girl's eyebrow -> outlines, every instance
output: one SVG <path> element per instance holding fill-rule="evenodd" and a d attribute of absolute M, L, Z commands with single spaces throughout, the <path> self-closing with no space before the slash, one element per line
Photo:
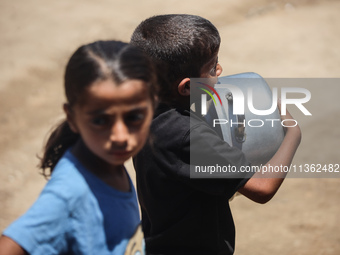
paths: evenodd
<path fill-rule="evenodd" d="M 146 106 L 137 106 L 137 107 L 130 109 L 129 112 L 138 111 L 143 111 L 147 110 L 148 107 Z"/>
<path fill-rule="evenodd" d="M 105 109 L 97 109 L 97 110 L 86 112 L 87 115 L 96 115 L 105 114 Z"/>
<path fill-rule="evenodd" d="M 105 114 L 111 115 L 106 112 L 106 109 L 97 109 L 97 110 L 86 112 L 87 115 L 107 115 Z M 147 110 L 147 106 L 136 106 L 136 107 L 129 109 L 128 108 L 128 112 L 127 110 L 126 113 L 138 111 L 145 111 Z"/>

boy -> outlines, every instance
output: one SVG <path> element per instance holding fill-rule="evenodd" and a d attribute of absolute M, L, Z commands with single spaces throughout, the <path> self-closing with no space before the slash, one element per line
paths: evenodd
<path fill-rule="evenodd" d="M 148 254 L 234 254 L 235 229 L 228 201 L 237 190 L 258 203 L 264 203 L 270 200 L 277 190 L 285 177 L 285 173 L 277 173 L 276 178 L 252 178 L 252 173 L 245 174 L 243 178 L 207 179 L 190 179 L 190 152 L 197 159 L 202 158 L 216 160 L 221 163 L 238 167 L 250 164 L 240 150 L 231 147 L 219 137 L 205 121 L 190 111 L 190 77 L 216 78 L 222 73 L 222 68 L 218 62 L 220 39 L 218 31 L 208 20 L 192 15 L 162 15 L 152 17 L 142 22 L 133 33 L 131 43 L 143 49 L 153 60 L 164 76 L 161 84 L 160 103 L 151 127 L 152 143 L 146 146 L 133 161 L 136 170 L 138 195 L 142 211 L 142 221 Z M 278 151 L 268 163 L 272 165 L 289 165 L 301 140 L 300 128 L 296 126 L 286 130 L 286 135 Z M 286 118 L 292 118 L 288 113 Z"/>

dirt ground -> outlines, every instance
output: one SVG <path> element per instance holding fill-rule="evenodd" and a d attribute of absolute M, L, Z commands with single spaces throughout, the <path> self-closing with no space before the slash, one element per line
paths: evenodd
<path fill-rule="evenodd" d="M 200 15 L 212 21 L 220 31 L 222 39 L 219 60 L 224 69 L 223 75 L 252 71 L 260 74 L 264 77 L 285 78 L 335 78 L 340 76 L 340 1 L 314 0 L 243 0 L 181 1 L 177 0 L 161 1 L 147 0 L 143 1 L 81 0 L 65 1 L 19 0 L 15 1 L 0 0 L 0 152 L 0 231 L 24 212 L 33 202 L 46 182 L 36 167 L 43 142 L 52 125 L 63 117 L 61 108 L 64 98 L 62 87 L 63 70 L 69 56 L 79 45 L 100 39 L 117 39 L 128 41 L 133 29 L 144 19 L 155 14 L 174 13 L 187 13 Z M 338 217 L 340 212 L 340 178 L 288 178 L 272 201 L 264 205 L 256 204 L 241 196 L 234 199 L 231 204 L 237 230 L 235 255 L 255 254 L 264 255 L 275 254 L 279 255 L 340 254 L 340 222 Z M 336 86 L 327 89 L 321 85 L 312 87 L 312 99 L 308 106 L 314 115 L 310 119 L 296 114 L 303 132 L 303 140 L 294 161 L 296 165 L 308 163 L 333 164 L 340 163 L 339 142 L 340 105 L 338 98 L 340 87 Z M 134 172 L 128 165 L 132 176 Z"/>

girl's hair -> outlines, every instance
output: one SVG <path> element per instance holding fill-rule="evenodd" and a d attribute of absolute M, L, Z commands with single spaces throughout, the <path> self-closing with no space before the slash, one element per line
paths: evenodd
<path fill-rule="evenodd" d="M 80 103 L 82 95 L 85 89 L 95 82 L 104 80 L 111 79 L 118 85 L 127 80 L 135 79 L 144 81 L 147 87 L 148 92 L 154 106 L 156 106 L 157 83 L 156 74 L 152 63 L 148 57 L 139 49 L 126 43 L 118 41 L 97 41 L 78 48 L 71 57 L 66 67 L 64 82 L 65 92 L 68 105 L 72 108 L 75 104 Z M 39 166 L 42 170 L 42 174 L 46 177 L 50 175 L 59 160 L 67 149 L 75 143 L 80 135 L 75 133 L 70 128 L 68 122 L 65 120 L 55 128 L 48 139 L 44 148 L 44 153 Z M 46 174 L 46 168 L 50 168 L 50 173 Z"/>

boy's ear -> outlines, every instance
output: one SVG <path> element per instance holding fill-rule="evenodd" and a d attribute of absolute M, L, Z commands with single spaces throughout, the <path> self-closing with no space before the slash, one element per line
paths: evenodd
<path fill-rule="evenodd" d="M 63 106 L 63 109 L 66 115 L 66 118 L 71 130 L 75 133 L 78 133 L 78 129 L 75 123 L 74 116 L 73 112 L 69 104 L 67 103 L 66 102 Z"/>
<path fill-rule="evenodd" d="M 190 78 L 185 78 L 182 80 L 181 81 L 178 86 L 178 91 L 180 95 L 185 96 L 190 96 Z"/>

